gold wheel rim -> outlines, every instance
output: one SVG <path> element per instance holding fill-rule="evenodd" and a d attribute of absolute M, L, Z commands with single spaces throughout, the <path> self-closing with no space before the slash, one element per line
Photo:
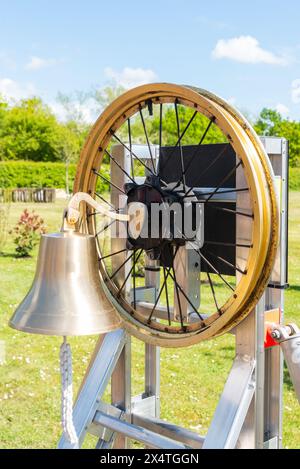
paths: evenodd
<path fill-rule="evenodd" d="M 192 103 L 203 114 L 209 117 L 215 116 L 215 122 L 225 135 L 230 135 L 231 143 L 238 156 L 242 161 L 251 196 L 254 216 L 252 239 L 253 248 L 249 254 L 246 275 L 240 280 L 235 291 L 235 296 L 231 296 L 224 306 L 223 315 L 216 317 L 216 312 L 205 321 L 205 325 L 200 330 L 194 325 L 189 326 L 186 333 L 175 334 L 165 331 L 165 327 L 156 323 L 155 328 L 147 325 L 142 317 L 132 311 L 132 307 L 121 298 L 116 299 L 114 286 L 108 281 L 104 267 L 100 265 L 100 271 L 106 283 L 106 293 L 123 318 L 125 327 L 134 335 L 143 340 L 157 345 L 174 347 L 190 345 L 226 332 L 236 325 L 251 312 L 266 287 L 274 262 L 278 241 L 278 214 L 277 203 L 271 168 L 266 154 L 256 134 L 241 114 L 220 98 L 202 89 L 163 83 L 139 86 L 125 93 L 108 106 L 97 120 L 90 132 L 81 153 L 75 180 L 74 191 L 85 191 L 93 195 L 96 183 L 96 177 L 92 170 L 100 167 L 104 151 L 99 152 L 99 147 L 105 149 L 111 137 L 110 130 L 117 129 L 139 104 L 148 100 L 175 98 L 180 99 L 182 103 Z M 88 231 L 95 234 L 95 228 L 90 216 L 90 222 L 84 227 Z"/>

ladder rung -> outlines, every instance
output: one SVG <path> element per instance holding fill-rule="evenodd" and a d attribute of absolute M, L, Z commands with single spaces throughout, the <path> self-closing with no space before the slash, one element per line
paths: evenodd
<path fill-rule="evenodd" d="M 160 449 L 191 449 L 190 447 L 166 437 L 164 437 L 158 434 L 135 425 L 131 424 L 109 415 L 99 411 L 97 411 L 94 418 L 93 423 L 97 424 L 116 432 L 124 435 L 131 439 L 138 441 L 152 447 Z"/>

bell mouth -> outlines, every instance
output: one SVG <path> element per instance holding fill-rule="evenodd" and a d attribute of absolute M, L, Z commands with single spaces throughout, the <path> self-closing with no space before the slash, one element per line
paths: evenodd
<path fill-rule="evenodd" d="M 23 325 L 19 324 L 17 318 L 15 324 L 14 319 L 14 315 L 9 321 L 8 326 L 21 332 L 33 334 L 45 335 L 61 337 L 62 336 L 67 336 L 71 337 L 89 335 L 104 334 L 112 331 L 122 326 L 122 319 L 114 313 L 114 320 L 110 323 L 104 318 L 100 314 L 98 322 L 98 325 L 93 325 L 85 328 L 81 318 L 78 318 L 80 323 L 76 324 L 73 319 L 71 327 L 69 322 L 64 326 L 61 325 L 61 316 L 57 315 L 57 319 L 55 316 L 49 316 L 49 325 L 45 327 L 45 320 L 47 320 L 46 314 L 41 318 L 38 314 L 30 316 L 31 325 Z M 53 327 L 54 321 L 57 321 L 57 328 Z M 95 314 L 94 321 L 97 319 Z M 34 324 L 34 319 L 36 320 Z"/>
<path fill-rule="evenodd" d="M 62 231 L 54 233 L 46 233 L 41 235 L 42 238 L 63 238 L 74 237 L 83 238 L 87 239 L 94 238 L 94 236 L 90 234 L 82 233 L 78 232 L 74 230 L 62 230 Z"/>

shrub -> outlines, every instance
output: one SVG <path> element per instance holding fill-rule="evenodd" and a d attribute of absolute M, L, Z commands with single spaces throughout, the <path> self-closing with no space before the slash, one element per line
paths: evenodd
<path fill-rule="evenodd" d="M 15 227 L 11 230 L 10 234 L 15 234 L 14 242 L 16 246 L 17 257 L 26 257 L 30 256 L 30 253 L 39 240 L 40 234 L 46 233 L 46 227 L 42 218 L 37 214 L 33 210 L 31 214 L 26 208 L 21 215 L 19 220 Z"/>

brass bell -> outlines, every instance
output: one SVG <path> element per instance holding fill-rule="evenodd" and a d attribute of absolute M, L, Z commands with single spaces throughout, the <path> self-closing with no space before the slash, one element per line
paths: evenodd
<path fill-rule="evenodd" d="M 42 235 L 41 240 L 35 277 L 30 290 L 15 312 L 9 323 L 11 327 L 25 332 L 52 335 L 72 336 L 105 333 L 120 327 L 121 320 L 116 311 L 107 298 L 101 285 L 101 279 L 97 264 L 98 257 L 95 238 L 93 236 L 72 231 L 63 231 L 58 233 Z"/>

